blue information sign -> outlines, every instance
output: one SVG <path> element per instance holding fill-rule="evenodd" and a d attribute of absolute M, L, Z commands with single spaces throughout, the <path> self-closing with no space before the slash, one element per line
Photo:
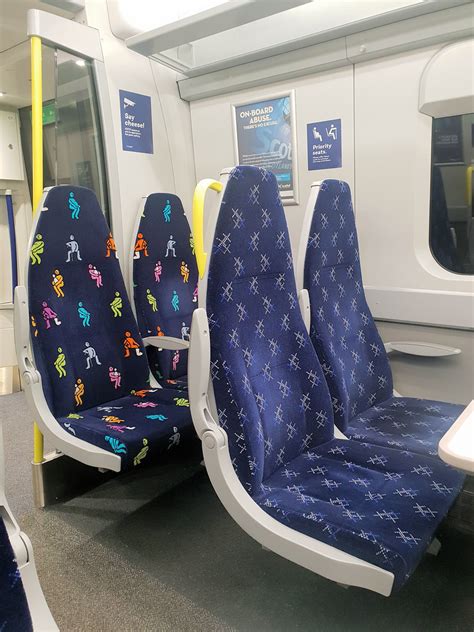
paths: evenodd
<path fill-rule="evenodd" d="M 250 165 L 262 167 L 271 171 L 275 174 L 280 190 L 287 198 L 294 194 L 294 185 L 292 151 L 292 120 L 291 99 L 290 95 L 241 105 L 235 107 L 235 124 L 237 147 L 237 157 L 239 165 Z"/>
<path fill-rule="evenodd" d="M 120 100 L 121 123 L 122 141 L 122 147 L 124 151 L 137 152 L 151 154 L 153 153 L 153 136 L 151 106 L 151 97 L 123 90 L 119 90 Z"/>
<path fill-rule="evenodd" d="M 308 164 L 308 170 L 316 170 L 342 167 L 342 155 L 341 146 L 342 136 L 341 119 L 332 119 L 334 120 L 321 121 L 307 124 L 307 142 Z"/>

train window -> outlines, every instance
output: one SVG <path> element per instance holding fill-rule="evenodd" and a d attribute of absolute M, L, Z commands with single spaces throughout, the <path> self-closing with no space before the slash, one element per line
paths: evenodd
<path fill-rule="evenodd" d="M 83 186 L 94 190 L 108 221 L 109 219 L 109 205 L 102 136 L 98 110 L 98 103 L 91 63 L 63 50 L 43 47 L 43 59 L 50 60 L 44 73 L 44 94 L 52 97 L 43 102 L 44 183 L 44 187 L 61 184 L 69 184 Z M 25 157 L 31 155 L 31 106 L 20 110 L 22 126 L 22 142 Z M 25 160 L 29 182 L 31 188 L 31 160 Z"/>
<path fill-rule="evenodd" d="M 473 216 L 474 126 L 474 113 L 433 119 L 431 188 L 430 203 L 430 245 L 433 255 L 440 265 L 453 272 L 461 274 L 474 274 L 474 220 Z"/>

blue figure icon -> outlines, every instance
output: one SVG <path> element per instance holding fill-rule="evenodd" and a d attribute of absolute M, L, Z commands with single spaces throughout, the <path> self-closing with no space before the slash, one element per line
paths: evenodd
<path fill-rule="evenodd" d="M 179 311 L 179 297 L 176 291 L 177 290 L 173 290 L 173 295 L 171 300 L 171 304 L 175 312 Z"/>
<path fill-rule="evenodd" d="M 164 421 L 167 420 L 167 417 L 162 414 L 150 414 L 152 415 L 147 415 L 146 418 L 152 420 Z"/>
<path fill-rule="evenodd" d="M 69 192 L 69 198 L 68 202 L 69 204 L 69 208 L 71 211 L 71 218 L 74 219 L 79 219 L 79 215 L 81 207 L 75 198 L 73 192 Z"/>
<path fill-rule="evenodd" d="M 91 315 L 89 311 L 84 307 L 82 302 L 78 302 L 78 313 L 84 327 L 89 326 L 90 326 L 90 317 Z"/>
<path fill-rule="evenodd" d="M 163 209 L 163 213 L 165 221 L 165 223 L 169 223 L 170 222 L 171 214 L 171 206 L 169 201 L 168 199 L 166 205 Z"/>

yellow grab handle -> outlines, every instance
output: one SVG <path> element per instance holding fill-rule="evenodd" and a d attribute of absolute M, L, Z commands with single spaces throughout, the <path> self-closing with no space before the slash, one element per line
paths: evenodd
<path fill-rule="evenodd" d="M 466 203 L 468 207 L 471 205 L 472 201 L 472 178 L 474 169 L 474 165 L 470 165 L 467 167 L 466 174 L 466 190 L 465 188 Z"/>
<path fill-rule="evenodd" d="M 32 198 L 32 209 L 34 214 L 40 202 L 43 192 L 43 134 L 42 111 L 43 102 L 42 91 L 42 39 L 34 35 L 31 39 L 31 84 L 32 106 L 32 167 L 33 175 Z M 38 464 L 44 461 L 44 443 L 43 436 L 36 422 L 34 422 L 33 429 L 33 442 L 34 446 L 33 463 Z"/>
<path fill-rule="evenodd" d="M 199 273 L 199 278 L 202 279 L 204 274 L 207 258 L 207 254 L 204 250 L 204 208 L 205 196 L 208 188 L 218 192 L 222 191 L 223 185 L 218 181 L 211 179 L 203 179 L 196 186 L 193 197 L 192 214 L 193 234 L 195 250 L 195 254 Z"/>

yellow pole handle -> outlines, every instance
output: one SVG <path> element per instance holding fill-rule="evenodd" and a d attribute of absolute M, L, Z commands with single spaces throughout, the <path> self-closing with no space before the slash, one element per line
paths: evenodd
<path fill-rule="evenodd" d="M 207 258 L 207 254 L 204 250 L 204 203 L 207 190 L 211 189 L 217 192 L 222 191 L 223 187 L 221 182 L 211 179 L 203 179 L 196 186 L 193 197 L 192 214 L 193 234 L 195 249 L 195 253 L 198 269 L 200 279 L 202 279 L 204 274 Z"/>
<path fill-rule="evenodd" d="M 41 200 L 43 192 L 43 135 L 42 112 L 43 99 L 42 94 L 42 45 L 41 38 L 32 35 L 31 40 L 31 83 L 32 105 L 32 167 L 33 171 L 32 200 L 32 209 L 34 214 Z M 44 444 L 43 435 L 34 421 L 33 432 L 34 448 L 33 463 L 38 464 L 44 460 Z"/>
<path fill-rule="evenodd" d="M 471 205 L 472 201 L 472 178 L 474 169 L 474 165 L 470 165 L 467 167 L 466 174 L 466 187 L 465 191 L 466 199 L 466 203 L 468 207 Z"/>

